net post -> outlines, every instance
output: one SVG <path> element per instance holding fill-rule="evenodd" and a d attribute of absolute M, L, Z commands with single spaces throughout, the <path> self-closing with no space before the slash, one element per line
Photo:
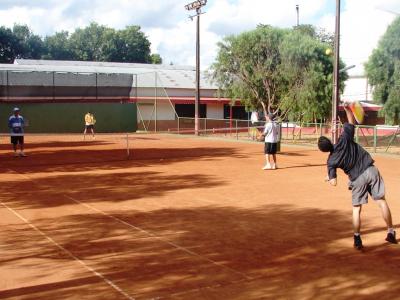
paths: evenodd
<path fill-rule="evenodd" d="M 129 134 L 127 131 L 126 136 L 126 147 L 127 155 L 127 159 L 128 161 L 130 157 L 129 142 Z"/>
<path fill-rule="evenodd" d="M 377 126 L 375 125 L 373 129 L 373 149 L 374 153 L 376 153 L 377 141 Z"/>

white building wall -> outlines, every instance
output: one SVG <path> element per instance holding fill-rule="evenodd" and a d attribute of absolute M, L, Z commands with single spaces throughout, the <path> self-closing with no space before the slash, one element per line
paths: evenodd
<path fill-rule="evenodd" d="M 207 104 L 207 118 L 218 119 L 223 119 L 224 115 L 223 106 L 223 104 Z"/>
<path fill-rule="evenodd" d="M 368 83 L 368 81 L 366 77 L 362 76 L 353 76 L 355 77 L 350 77 L 345 83 L 345 88 L 342 96 L 341 97 L 342 100 L 356 101 L 372 101 L 372 91 L 371 87 Z"/>
<path fill-rule="evenodd" d="M 157 104 L 157 120 L 175 120 L 175 114 L 173 109 L 170 103 L 165 101 L 161 102 L 160 100 Z M 137 119 L 139 123 L 141 119 L 145 120 L 154 120 L 155 118 L 155 112 L 154 103 L 138 103 L 138 106 Z"/>
<path fill-rule="evenodd" d="M 140 102 L 142 103 L 137 103 L 138 106 L 137 117 L 139 123 L 142 120 L 154 120 L 155 117 L 154 102 Z M 175 120 L 175 113 L 169 102 L 163 100 L 158 102 L 157 107 L 157 120 Z M 224 117 L 223 104 L 207 104 L 207 118 L 216 119 L 223 119 Z"/>

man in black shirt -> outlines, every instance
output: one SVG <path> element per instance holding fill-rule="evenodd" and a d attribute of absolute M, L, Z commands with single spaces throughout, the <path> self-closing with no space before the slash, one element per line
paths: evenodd
<path fill-rule="evenodd" d="M 344 124 L 343 131 L 336 144 L 334 146 L 328 138 L 321 136 L 318 141 L 318 148 L 323 152 L 330 152 L 327 162 L 328 172 L 327 180 L 331 185 L 336 186 L 337 182 L 337 177 L 336 168 L 342 169 L 349 178 L 349 187 L 352 191 L 353 218 L 354 240 L 354 247 L 360 250 L 363 248 L 360 232 L 361 222 L 360 217 L 362 205 L 368 203 L 368 193 L 377 202 L 380 208 L 388 229 L 386 240 L 391 243 L 397 244 L 396 234 L 393 228 L 391 213 L 385 198 L 385 189 L 383 179 L 374 165 L 374 161 L 367 151 L 354 141 L 354 117 L 348 106 L 344 105 L 345 110 L 348 122 Z"/>

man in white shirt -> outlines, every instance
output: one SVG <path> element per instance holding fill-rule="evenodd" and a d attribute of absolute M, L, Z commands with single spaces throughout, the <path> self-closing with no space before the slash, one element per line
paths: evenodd
<path fill-rule="evenodd" d="M 278 125 L 274 121 L 274 115 L 271 113 L 269 113 L 266 118 L 266 122 L 265 127 L 263 133 L 265 144 L 264 151 L 266 159 L 266 165 L 262 169 L 264 170 L 277 169 L 276 158 L 277 146 L 279 134 L 278 130 Z"/>

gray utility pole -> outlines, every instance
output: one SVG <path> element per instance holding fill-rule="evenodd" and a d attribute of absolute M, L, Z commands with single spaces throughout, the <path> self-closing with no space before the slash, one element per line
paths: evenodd
<path fill-rule="evenodd" d="M 299 6 L 300 5 L 296 4 L 296 8 L 297 18 L 297 26 L 299 26 Z"/>
<path fill-rule="evenodd" d="M 338 138 L 338 108 L 340 99 L 339 90 L 339 63 L 340 29 L 340 0 L 336 0 L 336 14 L 335 37 L 335 41 L 334 64 L 333 93 L 332 106 L 332 139 L 333 143 L 336 143 Z"/>
<path fill-rule="evenodd" d="M 189 17 L 193 20 L 194 17 L 197 17 L 196 36 L 196 83 L 195 106 L 195 134 L 199 136 L 199 114 L 200 92 L 200 23 L 201 7 L 205 6 L 208 0 L 199 0 L 188 4 L 184 6 L 186 10 L 196 10 L 196 15 Z"/>

